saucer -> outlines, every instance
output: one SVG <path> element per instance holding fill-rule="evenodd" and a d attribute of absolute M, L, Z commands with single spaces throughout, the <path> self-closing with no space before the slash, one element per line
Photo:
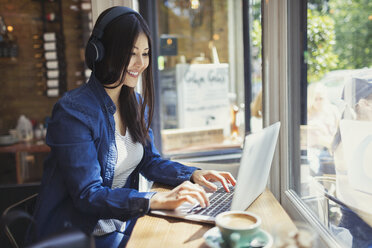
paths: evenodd
<path fill-rule="evenodd" d="M 222 242 L 222 238 L 219 230 L 218 227 L 214 227 L 210 229 L 203 235 L 206 244 L 211 248 L 221 248 L 225 247 Z M 271 235 L 267 232 L 261 229 L 259 229 L 257 233 L 254 237 L 255 238 L 260 238 L 260 240 L 266 241 L 266 246 L 265 244 L 264 248 L 269 248 L 273 246 L 273 239 Z"/>

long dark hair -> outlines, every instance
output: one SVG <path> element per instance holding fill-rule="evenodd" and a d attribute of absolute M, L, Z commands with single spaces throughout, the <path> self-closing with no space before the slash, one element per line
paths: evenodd
<path fill-rule="evenodd" d="M 149 48 L 149 64 L 147 68 L 142 74 L 142 99 L 137 99 L 134 89 L 125 85 L 122 86 L 119 98 L 120 110 L 120 115 L 125 125 L 128 129 L 132 137 L 133 142 L 138 142 L 144 145 L 149 141 L 148 133 L 151 123 L 153 115 L 154 95 L 152 69 L 152 57 L 151 53 L 152 49 L 150 33 L 149 29 L 144 19 L 138 14 L 126 14 L 116 18 L 108 24 L 105 28 L 101 41 L 105 49 L 105 54 L 102 61 L 95 63 L 95 75 L 102 84 L 107 88 L 116 88 L 110 85 L 120 80 L 120 85 L 124 82 L 126 71 L 130 61 L 133 48 L 136 40 L 141 33 L 147 36 Z M 111 8 L 104 11 L 98 18 L 96 23 L 99 23 L 102 18 Z M 145 119 L 147 115 L 147 125 Z"/>

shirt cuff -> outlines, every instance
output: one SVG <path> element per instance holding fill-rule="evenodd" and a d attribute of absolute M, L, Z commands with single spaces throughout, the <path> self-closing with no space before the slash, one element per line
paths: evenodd
<path fill-rule="evenodd" d="M 150 199 L 158 192 L 147 192 L 144 197 L 146 199 L 148 199 L 147 209 L 145 213 L 149 213 L 150 209 Z"/>

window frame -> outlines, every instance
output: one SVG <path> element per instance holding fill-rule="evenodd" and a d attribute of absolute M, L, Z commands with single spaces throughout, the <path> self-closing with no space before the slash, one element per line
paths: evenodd
<path fill-rule="evenodd" d="M 281 121 L 281 130 L 278 145 L 269 180 L 269 188 L 293 220 L 305 222 L 313 227 L 319 234 L 321 247 L 342 247 L 330 233 L 313 214 L 297 193 L 292 189 L 300 186 L 293 184 L 292 178 L 299 178 L 300 152 L 300 124 L 305 120 L 301 113 L 307 113 L 300 109 L 306 107 L 306 87 L 301 87 L 306 80 L 306 66 L 304 62 L 303 52 L 306 47 L 306 17 L 307 1 L 287 0 L 279 0 L 275 1 L 262 1 L 263 21 L 263 90 L 264 127 L 276 121 Z"/>
<path fill-rule="evenodd" d="M 161 138 L 156 138 L 161 136 L 161 118 L 160 103 L 161 95 L 159 84 L 159 78 L 158 63 L 157 59 L 159 55 L 158 32 L 158 16 L 157 1 L 148 0 L 139 2 L 139 12 L 148 23 L 151 35 L 152 43 L 152 62 L 153 74 L 152 72 L 154 87 L 154 111 L 151 126 L 154 136 L 154 142 L 155 146 L 162 155 L 162 145 Z"/>

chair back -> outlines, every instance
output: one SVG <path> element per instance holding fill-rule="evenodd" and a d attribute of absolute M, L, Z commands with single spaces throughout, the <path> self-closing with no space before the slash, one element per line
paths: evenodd
<path fill-rule="evenodd" d="M 1 217 L 0 222 L 0 230 L 5 234 L 9 241 L 9 247 L 13 247 L 16 248 L 24 246 L 24 241 L 28 228 L 32 227 L 34 221 L 32 215 L 34 211 L 35 206 L 37 197 L 38 194 L 34 194 L 12 205 L 5 209 Z"/>
<path fill-rule="evenodd" d="M 35 208 L 37 196 L 39 194 L 34 194 L 8 207 L 3 213 L 0 220 L 0 230 L 4 232 L 9 241 L 8 247 L 18 248 L 21 247 L 25 247 L 25 239 L 27 232 L 31 230 L 34 226 L 33 212 Z M 66 229 L 58 233 L 49 236 L 37 242 L 27 246 L 27 248 L 47 248 L 45 247 L 63 248 L 67 247 L 72 248 L 95 248 L 95 243 L 93 235 L 88 235 L 81 231 L 75 228 L 66 228 Z"/>

